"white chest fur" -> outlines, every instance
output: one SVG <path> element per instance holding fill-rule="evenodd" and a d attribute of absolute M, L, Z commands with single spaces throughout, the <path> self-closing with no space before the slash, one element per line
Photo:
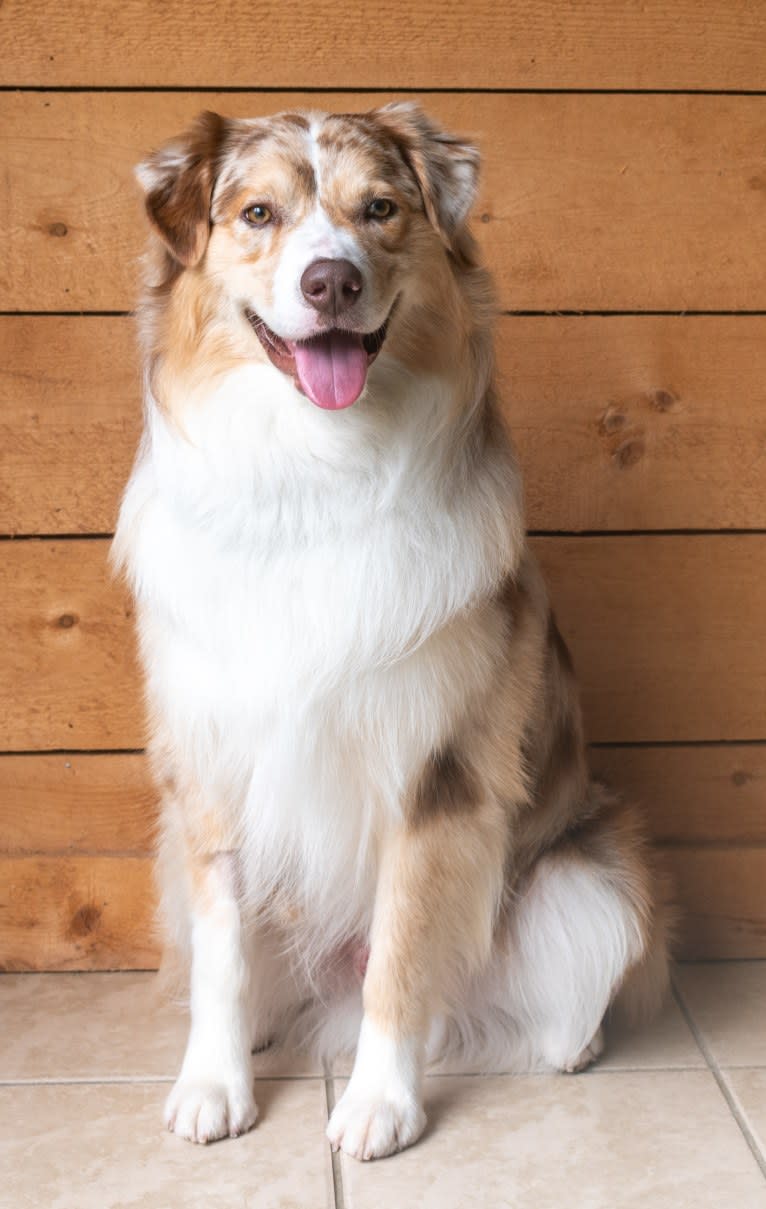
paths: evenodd
<path fill-rule="evenodd" d="M 334 852 L 341 865 L 364 863 L 383 818 L 395 810 L 422 762 L 449 734 L 485 672 L 489 656 L 487 622 L 473 609 L 513 560 L 516 479 L 510 464 L 487 465 L 472 482 L 439 442 L 438 409 L 446 404 L 438 382 L 414 398 L 380 380 L 386 396 L 400 399 L 395 417 L 369 398 L 350 414 L 324 415 L 286 386 L 275 390 L 273 372 L 253 368 L 230 376 L 191 416 L 184 435 L 151 410 L 147 438 L 124 502 L 116 546 L 136 590 L 149 699 L 202 786 L 237 798 L 253 881 L 265 890 L 279 868 L 302 866 L 301 879 L 322 883 L 318 859 Z"/>

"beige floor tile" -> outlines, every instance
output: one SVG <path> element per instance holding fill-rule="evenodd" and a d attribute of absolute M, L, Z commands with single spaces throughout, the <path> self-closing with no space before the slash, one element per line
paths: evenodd
<path fill-rule="evenodd" d="M 705 1068 L 706 1063 L 675 1000 L 669 996 L 659 1016 L 647 1025 L 630 1029 L 617 1021 L 608 1023 L 606 1033 L 606 1048 L 595 1069 L 601 1070 Z M 343 1056 L 333 1064 L 333 1073 L 341 1078 L 350 1075 L 354 1058 Z M 456 1060 L 435 1069 L 440 1074 L 464 1073 L 460 1063 Z M 488 1072 L 502 1074 L 502 1070 Z"/>
<path fill-rule="evenodd" d="M 723 1071 L 722 1074 L 753 1137 L 759 1148 L 764 1161 L 766 1163 L 766 1068 L 747 1069 L 742 1067 Z"/>
<path fill-rule="evenodd" d="M 162 999 L 156 989 L 156 975 L 149 973 L 0 974 L 0 1081 L 17 1080 L 91 1078 L 175 1078 L 183 1055 L 187 1025 L 187 1013 Z M 303 1057 L 269 1051 L 254 1058 L 256 1074 L 267 1076 L 321 1074 L 321 1067 Z"/>
<path fill-rule="evenodd" d="M 606 1029 L 606 1048 L 595 1069 L 602 1071 L 624 1069 L 705 1068 L 705 1060 L 673 996 L 668 996 L 663 1008 L 655 1020 L 641 1027 L 629 1028 L 616 1021 L 608 1023 Z"/>
<path fill-rule="evenodd" d="M 722 1066 L 766 1066 L 766 961 L 691 964 L 679 966 L 676 975 L 676 983 L 689 1012 L 717 1062 Z"/>
<path fill-rule="evenodd" d="M 8 974 L 0 976 L 0 1015 L 4 1023 L 0 1035 L 0 1080 L 52 1078 L 173 1077 L 183 1054 L 185 1021 L 181 1012 L 161 1002 L 155 992 L 155 975 L 148 973 Z"/>
<path fill-rule="evenodd" d="M 205 1147 L 195 1146 L 166 1132 L 161 1125 L 162 1089 L 157 1084 L 21 1085 L 0 1087 L 0 1205 L 15 1209 L 322 1209 L 333 1204 L 329 1149 L 323 1135 L 326 1117 L 323 1081 L 280 1081 L 258 1085 L 260 1121 L 248 1136 Z"/>
<path fill-rule="evenodd" d="M 711 1074 L 703 1071 L 648 1071 L 522 1078 L 440 1078 L 427 1081 L 429 1124 L 425 1137 L 409 1151 L 377 1163 L 361 1164 L 344 1156 L 342 1165 L 347 1209 L 621 1209 L 765 1209 L 766 1184 Z"/>

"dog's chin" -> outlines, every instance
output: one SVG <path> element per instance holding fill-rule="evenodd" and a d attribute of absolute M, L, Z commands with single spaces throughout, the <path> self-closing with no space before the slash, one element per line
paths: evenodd
<path fill-rule="evenodd" d="M 341 328 L 330 328 L 306 340 L 294 341 L 278 336 L 254 310 L 246 308 L 245 314 L 273 366 L 292 379 L 297 388 L 317 406 L 327 410 L 339 410 L 350 406 L 357 401 L 365 387 L 369 367 L 379 354 L 384 344 L 393 312 L 393 306 L 383 325 L 373 332 L 368 333 Z"/>

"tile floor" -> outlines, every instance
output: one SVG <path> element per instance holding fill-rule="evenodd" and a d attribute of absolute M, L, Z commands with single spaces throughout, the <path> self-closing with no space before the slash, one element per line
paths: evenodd
<path fill-rule="evenodd" d="M 432 1076 L 426 1085 L 429 1127 L 417 1146 L 398 1156 L 367 1165 L 330 1154 L 323 1132 L 328 1107 L 342 1090 L 346 1068 L 327 1073 L 304 1061 L 268 1054 L 257 1058 L 259 1123 L 251 1135 L 204 1148 L 181 1141 L 161 1129 L 161 1106 L 183 1051 L 185 1021 L 181 1013 L 158 1002 L 151 974 L 0 975 L 0 1205 L 5 1209 L 286 1209 L 716 1209 L 766 1209 L 766 961 L 683 965 L 676 972 L 674 997 L 655 1026 L 633 1037 L 614 1036 L 599 1066 L 580 1076 Z"/>

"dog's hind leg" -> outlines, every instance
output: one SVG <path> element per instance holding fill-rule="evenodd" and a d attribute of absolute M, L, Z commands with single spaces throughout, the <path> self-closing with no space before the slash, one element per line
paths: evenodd
<path fill-rule="evenodd" d="M 495 1005 L 511 1018 L 526 1041 L 527 1065 L 573 1072 L 584 1069 L 601 1054 L 604 1044 L 601 1026 L 604 1015 L 628 976 L 634 980 L 644 971 L 656 981 L 655 998 L 661 994 L 668 973 L 664 939 L 657 927 L 653 880 L 636 845 L 629 814 L 621 810 L 589 824 L 581 839 L 569 841 L 541 858 L 512 907 L 509 918 L 507 942 L 493 963 L 492 994 Z"/>

